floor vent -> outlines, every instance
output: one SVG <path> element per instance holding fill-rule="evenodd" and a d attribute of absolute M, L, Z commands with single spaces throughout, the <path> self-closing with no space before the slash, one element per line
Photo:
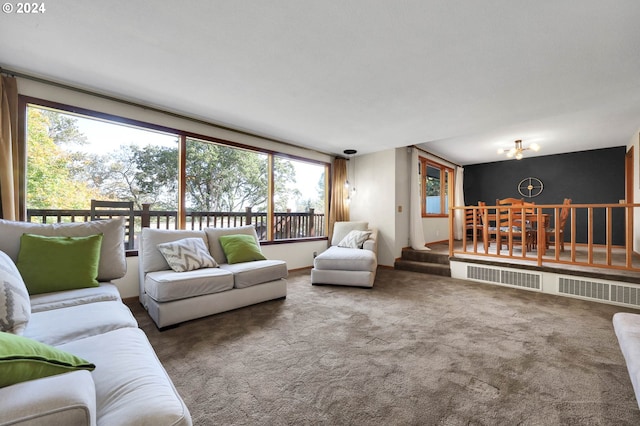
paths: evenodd
<path fill-rule="evenodd" d="M 500 272 L 502 272 L 498 269 L 488 268 L 484 268 L 473 266 L 467 265 L 467 278 L 472 279 L 489 282 L 501 283 Z"/>
<path fill-rule="evenodd" d="M 541 290 L 541 277 L 539 274 L 535 274 L 513 271 L 501 270 L 502 283 L 514 286 L 537 290 Z"/>
<path fill-rule="evenodd" d="M 523 272 L 490 268 L 486 268 L 468 265 L 467 266 L 467 278 L 469 279 L 500 284 L 541 291 L 541 275 Z"/>
<path fill-rule="evenodd" d="M 609 284 L 576 279 L 559 277 L 558 290 L 561 293 L 606 301 L 610 300 L 609 295 Z"/>
<path fill-rule="evenodd" d="M 621 303 L 628 304 L 636 306 L 640 306 L 640 289 L 634 287 L 619 285 L 615 285 L 611 284 L 611 301 Z"/>

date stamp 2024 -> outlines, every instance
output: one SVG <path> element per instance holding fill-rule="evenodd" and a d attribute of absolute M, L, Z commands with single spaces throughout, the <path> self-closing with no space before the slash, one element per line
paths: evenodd
<path fill-rule="evenodd" d="M 44 14 L 46 11 L 45 2 L 36 3 L 38 2 L 24 2 L 13 3 L 5 2 L 2 6 L 2 11 L 6 14 Z"/>

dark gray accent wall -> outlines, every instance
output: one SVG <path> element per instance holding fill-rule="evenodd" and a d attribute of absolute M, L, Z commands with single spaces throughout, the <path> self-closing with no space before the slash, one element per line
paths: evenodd
<path fill-rule="evenodd" d="M 544 183 L 544 190 L 539 196 L 531 198 L 524 197 L 525 201 L 532 201 L 538 204 L 561 204 L 565 198 L 571 198 L 573 204 L 616 203 L 625 198 L 625 160 L 626 146 L 529 158 L 471 165 L 464 166 L 464 182 L 465 204 L 472 205 L 484 200 L 488 205 L 494 205 L 496 200 L 509 197 L 522 198 L 517 189 L 518 184 L 523 178 L 536 177 Z M 603 210 L 594 211 L 594 244 L 605 244 L 605 214 Z M 613 244 L 624 244 L 624 214 L 620 211 L 613 215 Z M 579 243 L 587 243 L 587 211 L 579 211 L 576 222 L 576 238 Z M 566 223 L 565 234 L 568 242 L 570 223 Z"/>

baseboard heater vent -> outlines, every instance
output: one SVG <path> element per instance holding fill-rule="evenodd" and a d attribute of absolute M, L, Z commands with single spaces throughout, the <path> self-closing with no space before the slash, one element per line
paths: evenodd
<path fill-rule="evenodd" d="M 467 265 L 467 278 L 482 281 L 502 284 L 522 288 L 541 291 L 541 276 L 537 274 L 493 268 L 487 268 Z"/>
<path fill-rule="evenodd" d="M 611 284 L 611 301 L 621 303 L 628 304 L 636 306 L 640 306 L 640 289 L 634 287 L 619 285 L 615 285 Z"/>
<path fill-rule="evenodd" d="M 501 283 L 500 272 L 502 272 L 498 269 L 490 268 L 484 268 L 473 266 L 467 265 L 467 278 L 472 279 L 489 282 Z"/>
<path fill-rule="evenodd" d="M 558 290 L 561 293 L 595 299 L 609 301 L 610 299 L 609 294 L 610 286 L 609 284 L 576 279 L 559 277 Z"/>

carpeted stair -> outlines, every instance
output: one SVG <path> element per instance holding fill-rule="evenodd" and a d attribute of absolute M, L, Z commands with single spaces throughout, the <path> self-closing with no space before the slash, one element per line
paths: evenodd
<path fill-rule="evenodd" d="M 429 251 L 420 251 L 409 248 L 404 248 L 402 251 L 402 257 L 394 262 L 394 268 L 398 270 L 405 270 L 410 271 L 451 277 L 451 273 L 449 263 L 449 254 L 437 253 Z"/>

